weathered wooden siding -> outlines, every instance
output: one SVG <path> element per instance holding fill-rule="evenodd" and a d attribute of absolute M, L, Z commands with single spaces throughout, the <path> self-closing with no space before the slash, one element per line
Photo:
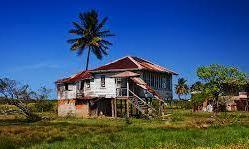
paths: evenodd
<path fill-rule="evenodd" d="M 75 99 L 76 97 L 76 84 L 68 84 L 68 90 L 65 89 L 65 85 L 58 85 L 57 88 L 57 93 L 58 99 Z"/>
<path fill-rule="evenodd" d="M 117 86 L 115 82 L 115 78 L 110 77 L 116 73 L 106 73 L 104 74 L 95 74 L 93 79 L 90 80 L 90 85 L 89 89 L 86 80 L 83 82 L 84 88 L 82 91 L 79 90 L 80 88 L 81 83 L 80 82 L 73 84 L 68 84 L 68 90 L 65 90 L 65 86 L 64 85 L 60 85 L 56 88 L 58 88 L 58 99 L 76 99 L 76 96 L 78 92 L 84 92 L 84 96 L 100 97 L 109 98 L 115 98 L 116 96 L 116 90 Z M 149 85 L 159 93 L 163 98 L 167 99 L 172 98 L 173 95 L 172 90 L 172 75 L 170 74 L 145 71 L 143 72 L 135 72 L 141 74 L 141 78 Z M 101 76 L 105 76 L 105 87 L 101 87 Z M 138 95 L 142 97 L 145 96 L 143 90 L 136 90 L 139 91 Z"/>
<path fill-rule="evenodd" d="M 141 77 L 145 82 L 159 93 L 163 98 L 168 99 L 173 97 L 172 88 L 172 74 L 164 73 L 160 73 L 147 71 L 143 71 Z"/>
<path fill-rule="evenodd" d="M 103 75 L 95 75 L 94 79 L 90 81 L 90 88 L 87 88 L 87 84 L 85 82 L 84 88 L 84 92 L 86 96 L 102 97 L 109 98 L 115 98 L 116 96 L 116 89 L 115 78 L 111 78 L 110 75 L 111 74 L 103 74 L 105 77 L 105 87 L 102 87 L 101 84 L 101 76 Z"/>

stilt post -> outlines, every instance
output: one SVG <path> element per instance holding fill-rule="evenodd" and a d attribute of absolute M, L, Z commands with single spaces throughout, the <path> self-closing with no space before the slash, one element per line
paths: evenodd
<path fill-rule="evenodd" d="M 129 117 L 129 100 L 128 102 L 129 98 L 129 78 L 127 78 L 127 93 L 126 106 L 127 110 L 126 108 L 127 116 L 128 119 Z"/>
<path fill-rule="evenodd" d="M 114 97 L 111 101 L 112 109 L 112 117 L 115 117 L 115 111 L 114 108 L 115 110 L 114 106 L 114 102 L 115 98 Z"/>
<path fill-rule="evenodd" d="M 114 117 L 117 118 L 117 98 L 115 98 L 114 101 Z"/>

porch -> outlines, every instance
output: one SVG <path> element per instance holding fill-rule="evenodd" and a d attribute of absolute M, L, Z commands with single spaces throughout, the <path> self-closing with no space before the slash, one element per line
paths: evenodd
<path fill-rule="evenodd" d="M 138 77 L 140 75 L 132 72 L 122 72 L 122 73 L 112 76 L 116 78 L 116 97 L 113 101 L 112 106 L 113 107 L 112 112 L 112 116 L 115 117 L 157 117 L 163 115 L 164 109 L 166 105 L 166 104 L 154 90 L 145 83 L 142 79 Z"/>

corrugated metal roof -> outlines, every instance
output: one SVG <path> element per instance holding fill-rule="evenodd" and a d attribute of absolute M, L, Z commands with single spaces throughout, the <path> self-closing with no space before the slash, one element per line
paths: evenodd
<path fill-rule="evenodd" d="M 66 83 L 75 82 L 81 80 L 92 78 L 92 73 L 91 75 L 90 71 L 82 71 L 82 72 L 75 74 L 70 77 L 66 78 L 56 81 L 56 83 Z"/>
<path fill-rule="evenodd" d="M 111 77 L 118 78 L 122 78 L 131 77 L 135 77 L 140 76 L 140 74 L 129 71 L 124 71 L 126 72 L 122 72 L 111 76 Z"/>
<path fill-rule="evenodd" d="M 172 74 L 177 75 L 177 73 L 168 69 L 153 63 L 148 61 L 149 60 L 145 60 L 141 58 L 136 57 L 132 57 L 142 68 L 143 69 L 151 70 L 152 71 L 156 71 L 167 72 Z"/>
<path fill-rule="evenodd" d="M 121 59 L 119 59 L 117 60 L 107 64 L 103 66 L 101 66 L 93 70 L 93 71 L 106 70 L 110 70 L 125 69 L 135 69 L 139 67 L 132 61 L 131 61 L 129 57 L 125 57 Z"/>
<path fill-rule="evenodd" d="M 170 73 L 176 75 L 177 75 L 177 73 L 161 66 L 160 66 L 148 61 L 141 58 L 129 56 L 125 56 L 127 57 L 122 58 L 107 64 L 103 66 L 97 68 L 93 70 L 93 72 L 104 71 L 109 71 L 122 70 L 137 69 L 141 70 L 141 69 L 153 71 L 165 72 Z"/>
<path fill-rule="evenodd" d="M 115 71 L 120 71 L 139 70 L 145 70 L 161 72 L 166 72 L 175 75 L 177 75 L 177 73 L 161 66 L 160 66 L 148 61 L 141 58 L 129 56 L 127 56 L 122 58 L 104 65 L 92 70 L 84 71 L 81 72 L 74 75 L 70 77 L 66 78 L 56 81 L 56 83 L 66 83 L 78 81 L 83 79 L 87 79 L 92 77 L 92 73 L 96 72 Z"/>

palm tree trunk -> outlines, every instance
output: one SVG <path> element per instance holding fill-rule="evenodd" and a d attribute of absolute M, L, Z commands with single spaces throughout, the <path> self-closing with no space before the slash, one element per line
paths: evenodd
<path fill-rule="evenodd" d="M 179 93 L 178 96 L 179 100 L 181 100 L 181 95 Z"/>
<path fill-rule="evenodd" d="M 88 52 L 86 65 L 86 69 L 84 70 L 88 70 L 89 61 L 90 53 L 91 48 L 89 46 Z"/>

